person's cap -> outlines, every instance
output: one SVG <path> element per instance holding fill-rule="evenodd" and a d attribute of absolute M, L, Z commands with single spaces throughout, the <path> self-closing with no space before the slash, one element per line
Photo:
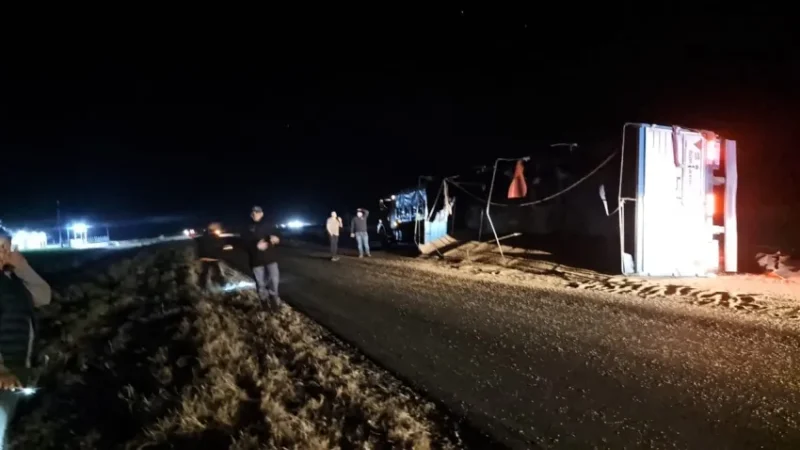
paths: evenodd
<path fill-rule="evenodd" d="M 259 206 L 253 206 L 252 208 L 252 212 L 259 213 L 263 213 L 263 211 L 261 207 Z"/>

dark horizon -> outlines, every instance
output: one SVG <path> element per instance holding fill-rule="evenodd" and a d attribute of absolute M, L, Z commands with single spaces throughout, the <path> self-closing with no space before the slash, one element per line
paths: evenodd
<path fill-rule="evenodd" d="M 781 19 L 718 18 L 714 26 L 694 27 L 692 33 L 644 34 L 645 30 L 668 24 L 676 30 L 692 22 L 663 19 L 664 24 L 626 19 L 623 23 L 603 24 L 579 20 L 560 28 L 524 11 L 512 14 L 486 9 L 442 9 L 431 12 L 401 11 L 375 23 L 343 18 L 312 22 L 277 40 L 285 28 L 270 30 L 269 36 L 243 32 L 218 41 L 213 38 L 155 43 L 99 43 L 86 47 L 74 42 L 51 42 L 45 50 L 19 49 L 4 61 L 0 84 L 0 143 L 9 168 L 1 180 L 7 193 L 0 202 L 0 217 L 10 223 L 55 220 L 55 201 L 60 200 L 63 214 L 111 222 L 160 216 L 221 217 L 245 216 L 252 204 L 260 204 L 277 217 L 326 215 L 328 211 L 374 206 L 379 197 L 416 184 L 418 174 L 452 175 L 477 164 L 491 164 L 495 157 L 537 154 L 551 142 L 573 141 L 590 150 L 593 142 L 617 142 L 623 122 L 632 121 L 711 129 L 740 142 L 740 211 L 763 204 L 788 205 L 795 203 L 797 163 L 790 149 L 799 136 L 795 126 L 800 64 Z"/>

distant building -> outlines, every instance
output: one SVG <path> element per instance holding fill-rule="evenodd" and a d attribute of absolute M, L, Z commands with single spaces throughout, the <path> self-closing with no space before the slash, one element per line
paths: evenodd
<path fill-rule="evenodd" d="M 47 237 L 46 233 L 39 231 L 18 230 L 12 232 L 12 243 L 20 250 L 28 250 L 45 248 L 47 245 Z"/>

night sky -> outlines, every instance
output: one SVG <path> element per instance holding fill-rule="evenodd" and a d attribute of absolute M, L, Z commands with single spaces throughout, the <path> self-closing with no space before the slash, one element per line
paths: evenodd
<path fill-rule="evenodd" d="M 618 135 L 624 121 L 642 121 L 712 129 L 740 141 L 740 203 L 791 203 L 799 190 L 797 157 L 800 63 L 786 20 L 762 17 L 743 19 L 690 13 L 677 20 L 650 14 L 638 18 L 610 14 L 608 19 L 548 16 L 544 11 L 498 11 L 470 8 L 417 9 L 399 6 L 392 10 L 346 10 L 264 14 L 249 20 L 207 20 L 184 27 L 174 22 L 155 26 L 107 24 L 102 30 L 75 29 L 22 39 L 3 56 L 0 71 L 0 153 L 4 159 L 0 219 L 29 223 L 54 219 L 56 199 L 66 216 L 121 221 L 143 218 L 246 216 L 252 204 L 261 204 L 275 217 L 327 215 L 328 210 L 373 206 L 378 197 L 415 184 L 417 174 L 451 175 L 477 163 L 491 163 L 495 157 L 534 154 L 547 143 L 566 140 L 583 143 Z"/>

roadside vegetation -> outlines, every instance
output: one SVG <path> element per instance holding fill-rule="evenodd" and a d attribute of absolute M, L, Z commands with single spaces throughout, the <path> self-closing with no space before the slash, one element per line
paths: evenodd
<path fill-rule="evenodd" d="M 463 448 L 454 422 L 436 407 L 344 345 L 306 317 L 290 309 L 276 316 L 262 310 L 249 290 L 211 295 L 198 289 L 194 252 L 186 244 L 168 244 L 119 254 L 114 260 L 97 260 L 54 277 L 54 301 L 41 316 L 41 348 L 50 359 L 37 396 L 21 406 L 11 430 L 11 445 L 17 449 L 118 448 L 221 448 L 244 449 L 277 448 L 319 449 L 342 448 Z M 230 280 L 243 277 L 226 267 Z"/>

